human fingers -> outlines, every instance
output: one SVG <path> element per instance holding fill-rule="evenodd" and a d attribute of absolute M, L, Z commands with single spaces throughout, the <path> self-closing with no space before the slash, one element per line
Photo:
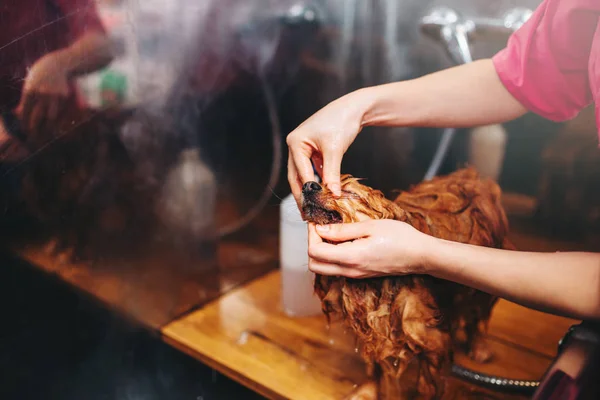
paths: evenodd
<path fill-rule="evenodd" d="M 30 132 L 36 137 L 36 140 L 42 140 L 41 133 L 43 125 L 46 121 L 49 107 L 50 99 L 48 96 L 39 96 L 33 107 L 28 124 Z"/>
<path fill-rule="evenodd" d="M 306 182 L 315 180 L 313 167 L 311 161 L 312 150 L 308 150 L 304 147 L 305 145 L 292 138 L 292 136 L 288 136 L 287 143 L 295 168 L 295 172 L 302 184 Z"/>
<path fill-rule="evenodd" d="M 347 268 L 337 265 L 338 264 L 327 263 L 312 259 L 313 260 L 309 260 L 309 270 L 314 273 L 317 274 L 329 276 L 340 276 L 351 277 L 357 274 L 356 270 L 351 268 Z"/>
<path fill-rule="evenodd" d="M 300 202 L 302 183 L 299 178 L 293 158 L 290 150 L 288 153 L 288 182 L 290 186 L 292 194 L 297 202 L 298 206 L 300 206 Z"/>
<path fill-rule="evenodd" d="M 312 162 L 312 163 L 316 172 L 321 179 L 322 182 L 323 174 L 323 159 L 320 153 L 314 152 L 311 158 Z"/>
<path fill-rule="evenodd" d="M 335 146 L 332 148 L 323 152 L 323 158 L 322 177 L 324 182 L 334 195 L 338 197 L 341 196 L 341 190 L 340 175 L 343 152 L 339 146 Z"/>
<path fill-rule="evenodd" d="M 17 114 L 19 117 L 23 125 L 28 128 L 31 117 L 31 114 L 35 105 L 36 99 L 36 94 L 33 92 L 27 92 L 27 91 L 22 94 L 21 100 L 16 110 Z"/>
<path fill-rule="evenodd" d="M 308 227 L 308 242 L 309 246 L 318 244 L 323 242 L 323 240 L 319 234 L 317 233 L 315 224 L 309 222 Z"/>
<path fill-rule="evenodd" d="M 48 104 L 47 117 L 48 121 L 54 124 L 58 119 L 59 116 L 65 107 L 66 99 L 64 96 L 53 96 L 49 98 Z"/>
<path fill-rule="evenodd" d="M 365 247 L 363 243 L 353 242 L 337 244 L 333 244 L 325 242 L 318 243 L 313 243 L 309 244 L 308 252 L 309 258 L 317 261 L 335 264 L 345 267 L 357 268 L 363 265 Z"/>
<path fill-rule="evenodd" d="M 336 242 L 343 242 L 363 238 L 369 236 L 371 232 L 372 221 L 369 220 L 360 222 L 339 224 L 321 225 L 316 225 L 316 232 L 324 239 Z"/>

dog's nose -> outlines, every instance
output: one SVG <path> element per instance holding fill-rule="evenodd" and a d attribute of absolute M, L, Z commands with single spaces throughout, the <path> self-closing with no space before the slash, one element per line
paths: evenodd
<path fill-rule="evenodd" d="M 306 182 L 303 186 L 302 190 L 303 194 L 307 195 L 321 191 L 322 189 L 321 185 L 319 183 L 312 181 L 308 182 Z"/>

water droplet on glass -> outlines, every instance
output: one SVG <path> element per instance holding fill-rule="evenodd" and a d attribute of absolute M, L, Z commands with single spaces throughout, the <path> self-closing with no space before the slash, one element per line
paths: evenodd
<path fill-rule="evenodd" d="M 399 365 L 398 360 L 396 360 L 397 361 L 394 361 L 393 365 L 395 366 L 393 367 L 398 367 L 398 363 Z"/>
<path fill-rule="evenodd" d="M 330 345 L 334 345 L 335 342 L 334 339 L 329 339 L 329 343 Z"/>
<path fill-rule="evenodd" d="M 330 331 L 330 327 L 331 329 L 330 324 L 327 324 L 326 326 L 326 330 L 329 331 Z"/>
<path fill-rule="evenodd" d="M 359 386 L 356 384 L 354 384 L 353 387 L 355 389 Z"/>
<path fill-rule="evenodd" d="M 359 352 L 359 348 L 357 347 L 356 346 L 354 350 L 356 354 L 357 353 Z"/>

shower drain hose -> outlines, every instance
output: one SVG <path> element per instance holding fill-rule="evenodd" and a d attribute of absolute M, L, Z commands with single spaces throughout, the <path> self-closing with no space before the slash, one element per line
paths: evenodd
<path fill-rule="evenodd" d="M 282 165 L 282 152 L 281 148 L 282 142 L 281 135 L 281 131 L 274 94 L 266 80 L 267 79 L 260 74 L 261 87 L 266 103 L 267 111 L 271 126 L 273 154 L 273 160 L 271 166 L 271 171 L 269 179 L 264 190 L 256 204 L 242 217 L 238 220 L 230 224 L 220 228 L 218 231 L 218 237 L 224 237 L 232 234 L 240 230 L 245 227 L 256 218 L 268 203 L 273 193 L 273 189 L 278 184 L 280 170 Z"/>
<path fill-rule="evenodd" d="M 456 364 L 452 365 L 452 373 L 457 377 L 468 382 L 491 389 L 517 393 L 525 395 L 532 395 L 539 386 L 539 381 L 533 380 L 525 380 L 513 379 L 484 374 Z"/>

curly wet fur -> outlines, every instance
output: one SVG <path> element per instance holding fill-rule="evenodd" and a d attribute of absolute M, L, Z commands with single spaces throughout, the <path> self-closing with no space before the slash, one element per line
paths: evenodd
<path fill-rule="evenodd" d="M 75 260 L 90 260 L 106 253 L 107 249 L 116 254 L 119 246 L 125 251 L 131 250 L 134 239 L 147 229 L 151 213 L 151 194 L 156 191 L 150 179 L 141 175 L 119 136 L 119 129 L 132 113 L 126 110 L 106 110 L 100 111 L 73 109 L 61 118 L 58 128 L 51 135 L 47 131 L 45 137 L 54 137 L 45 143 L 35 143 L 32 139 L 29 145 L 34 151 L 28 160 L 18 167 L 22 179 L 18 195 L 22 213 L 29 217 L 56 241 L 55 254 L 69 252 Z"/>
<path fill-rule="evenodd" d="M 316 275 L 315 290 L 322 302 L 323 311 L 329 317 L 340 319 L 353 330 L 361 347 L 361 354 L 369 369 L 371 375 L 379 380 L 379 399 L 404 398 L 409 388 L 401 384 L 401 378 L 413 361 L 418 364 L 416 391 L 420 398 L 440 398 L 443 388 L 440 379 L 451 365 L 453 352 L 461 346 L 477 361 L 486 361 L 490 355 L 481 338 L 496 298 L 488 294 L 461 285 L 427 276 L 416 275 L 373 278 L 358 280 L 339 277 Z M 348 175 L 342 177 L 342 197 L 336 198 L 325 188 L 318 192 L 303 196 L 302 209 L 305 220 L 319 224 L 357 221 L 361 219 L 394 219 L 408 223 L 424 233 L 448 240 L 490 247 L 512 249 L 512 245 L 507 238 L 508 222 L 500 202 L 501 192 L 497 184 L 490 180 L 480 180 L 474 169 L 466 168 L 444 177 L 439 177 L 415 186 L 405 192 L 400 193 L 394 201 L 386 199 L 382 193 L 359 183 L 358 179 Z"/>

